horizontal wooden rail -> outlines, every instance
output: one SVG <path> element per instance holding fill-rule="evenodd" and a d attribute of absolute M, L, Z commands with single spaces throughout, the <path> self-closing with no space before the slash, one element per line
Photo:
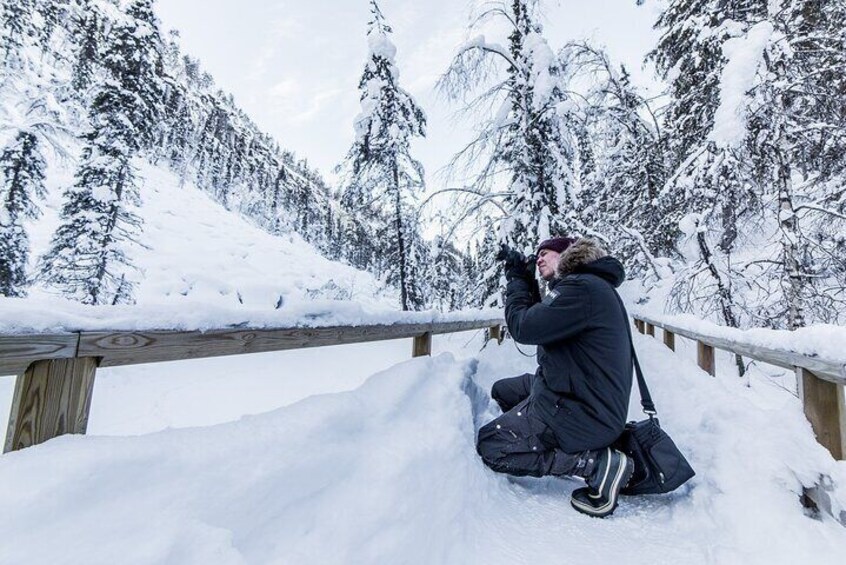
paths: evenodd
<path fill-rule="evenodd" d="M 793 370 L 798 367 L 810 371 L 822 379 L 837 384 L 846 385 L 846 368 L 844 364 L 810 355 L 806 355 L 796 352 L 770 348 L 702 333 L 655 320 L 638 314 L 634 319 L 642 323 L 662 328 L 664 331 L 696 341 L 710 347 L 732 352 L 741 356 L 766 363 Z"/>
<path fill-rule="evenodd" d="M 46 359 L 68 359 L 75 358 L 80 338 L 80 333 L 8 335 L 0 337 L 0 375 L 11 375 L 20 374 L 33 362 Z"/>
<path fill-rule="evenodd" d="M 486 329 L 488 336 L 501 336 L 502 318 L 445 322 L 321 327 L 218 329 L 206 331 L 116 331 L 18 335 L 0 335 L 0 375 L 18 375 L 4 448 L 5 452 L 21 449 L 67 433 L 85 434 L 95 375 L 97 368 L 263 352 L 409 338 L 413 338 L 412 356 L 430 355 L 432 335 Z"/>
<path fill-rule="evenodd" d="M 664 344 L 675 350 L 675 335 L 694 340 L 697 344 L 697 358 L 699 367 L 715 376 L 714 348 L 723 350 L 765 363 L 789 369 L 795 372 L 797 379 L 797 386 L 805 414 L 811 425 L 818 442 L 827 449 L 835 459 L 846 460 L 846 399 L 843 394 L 846 383 L 846 366 L 841 363 L 791 351 L 765 347 L 756 344 L 710 335 L 658 321 L 642 315 L 635 315 L 634 320 L 639 332 L 654 335 L 654 327 L 661 327 L 664 332 Z M 804 502 L 810 501 L 818 509 L 831 514 L 846 527 L 846 511 L 834 516 L 830 495 L 830 485 L 826 486 L 828 479 L 824 478 L 818 485 L 804 490 Z"/>
<path fill-rule="evenodd" d="M 502 319 L 409 324 L 281 328 L 245 328 L 202 331 L 161 331 L 155 330 L 134 332 L 114 331 L 0 336 L 0 375 L 20 374 L 33 362 L 42 360 L 93 357 L 100 358 L 100 367 L 108 367 L 239 354 L 277 351 L 303 348 L 417 337 L 426 334 L 441 334 L 488 328 L 504 324 Z"/>

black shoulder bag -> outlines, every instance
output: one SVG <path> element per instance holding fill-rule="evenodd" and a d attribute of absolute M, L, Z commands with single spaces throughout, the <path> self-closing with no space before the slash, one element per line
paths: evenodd
<path fill-rule="evenodd" d="M 635 463 L 634 475 L 620 492 L 625 495 L 656 494 L 671 492 L 693 477 L 696 473 L 670 437 L 660 426 L 656 410 L 644 378 L 634 347 L 628 315 L 620 297 L 616 295 L 624 314 L 643 410 L 649 419 L 627 423 L 623 433 L 613 446 L 626 453 Z"/>

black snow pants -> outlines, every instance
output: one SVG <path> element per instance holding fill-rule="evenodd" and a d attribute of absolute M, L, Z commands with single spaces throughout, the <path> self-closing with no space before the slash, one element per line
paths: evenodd
<path fill-rule="evenodd" d="M 486 465 L 495 471 L 518 476 L 574 475 L 584 477 L 593 465 L 595 452 L 567 453 L 560 449 L 550 429 L 537 415 L 533 408 L 530 393 L 534 374 L 525 374 L 520 376 L 498 380 L 492 387 L 492 398 L 497 401 L 504 413 L 481 428 L 478 435 L 477 451 Z"/>

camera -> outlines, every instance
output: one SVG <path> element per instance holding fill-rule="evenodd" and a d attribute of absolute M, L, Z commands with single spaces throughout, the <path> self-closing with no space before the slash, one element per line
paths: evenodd
<path fill-rule="evenodd" d="M 507 245 L 503 243 L 504 244 L 500 244 L 500 248 L 495 258 L 496 261 L 505 261 L 511 252 L 519 253 L 513 250 Z"/>
<path fill-rule="evenodd" d="M 533 269 L 537 261 L 537 256 L 533 254 L 526 257 L 521 253 L 505 244 L 501 244 L 498 252 L 495 258 L 496 261 L 504 261 L 508 264 L 515 264 L 522 262 L 526 264 L 527 268 Z"/>

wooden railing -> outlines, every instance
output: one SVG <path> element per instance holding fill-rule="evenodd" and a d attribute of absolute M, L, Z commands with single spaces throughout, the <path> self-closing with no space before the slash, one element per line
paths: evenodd
<path fill-rule="evenodd" d="M 85 434 L 97 368 L 232 355 L 407 338 L 413 338 L 412 356 L 430 355 L 432 335 L 488 328 L 487 338 L 502 341 L 501 318 L 436 323 L 319 327 L 225 329 L 205 331 L 77 332 L 56 334 L 0 335 L 0 375 L 18 375 L 16 382 L 4 448 L 4 452 L 18 450 L 67 433 Z"/>
<path fill-rule="evenodd" d="M 224 329 L 204 331 L 77 332 L 54 334 L 0 335 L 0 375 L 17 375 L 4 452 L 22 449 L 68 433 L 85 434 L 95 377 L 97 368 L 356 343 L 413 338 L 412 356 L 431 355 L 432 335 L 486 329 L 486 339 L 503 340 L 502 318 L 435 323 L 322 327 Z M 715 374 L 714 349 L 721 349 L 745 357 L 796 371 L 805 412 L 819 441 L 839 460 L 846 456 L 846 417 L 844 413 L 844 389 L 846 370 L 843 365 L 820 358 L 709 335 L 637 315 L 633 318 L 640 332 L 654 336 L 656 327 L 663 329 L 663 343 L 675 350 L 676 335 L 696 341 L 698 365 L 711 375 Z M 831 503 L 824 485 L 805 490 L 806 497 L 818 507 L 831 513 Z M 835 517 L 846 526 L 846 515 Z"/>
<path fill-rule="evenodd" d="M 693 340 L 697 343 L 697 361 L 700 367 L 711 375 L 715 374 L 715 364 L 714 349 L 720 349 L 751 359 L 795 371 L 797 376 L 799 393 L 803 403 L 805 413 L 811 423 L 818 440 L 838 460 L 846 460 L 846 410 L 844 406 L 844 386 L 846 382 L 846 368 L 843 364 L 817 357 L 779 349 L 763 347 L 752 343 L 710 335 L 661 322 L 636 314 L 634 323 L 640 332 L 654 336 L 656 327 L 663 329 L 663 342 L 674 350 L 676 335 Z"/>
<path fill-rule="evenodd" d="M 642 315 L 634 315 L 634 322 L 640 333 L 655 336 L 655 327 L 663 330 L 663 343 L 675 351 L 676 336 L 681 336 L 695 341 L 697 345 L 697 360 L 699 367 L 713 376 L 716 370 L 714 350 L 719 349 L 754 360 L 792 370 L 796 373 L 798 390 L 805 414 L 812 427 L 818 442 L 826 448 L 836 460 L 846 460 L 846 404 L 844 400 L 844 386 L 846 382 L 846 367 L 841 363 L 785 350 L 765 347 L 752 343 L 710 335 L 658 321 Z M 823 479 L 814 487 L 805 489 L 804 502 L 834 516 L 842 525 L 846 526 L 846 510 L 835 516 L 832 510 L 832 504 L 828 494 L 830 479 Z"/>

